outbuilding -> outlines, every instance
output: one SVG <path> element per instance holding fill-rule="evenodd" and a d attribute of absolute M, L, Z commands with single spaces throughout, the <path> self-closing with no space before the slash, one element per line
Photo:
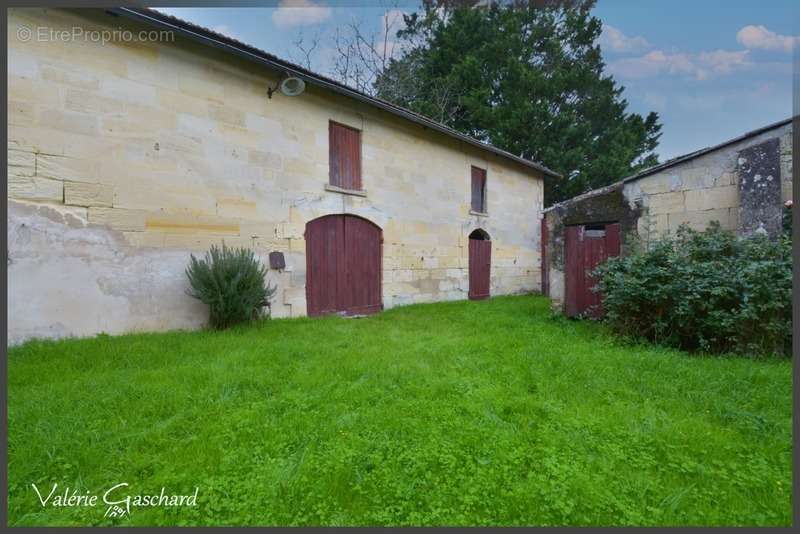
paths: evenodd
<path fill-rule="evenodd" d="M 723 228 L 745 235 L 760 233 L 775 236 L 781 232 L 785 202 L 792 199 L 792 121 L 788 119 L 758 129 L 716 145 L 681 156 L 644 170 L 609 186 L 591 191 L 546 209 L 542 224 L 543 292 L 551 297 L 554 308 L 572 316 L 598 313 L 599 296 L 592 289 L 596 283 L 588 273 L 608 257 L 624 254 L 637 242 L 648 242 L 675 230 L 684 223 L 697 230 L 705 229 L 711 221 L 718 221 Z"/>

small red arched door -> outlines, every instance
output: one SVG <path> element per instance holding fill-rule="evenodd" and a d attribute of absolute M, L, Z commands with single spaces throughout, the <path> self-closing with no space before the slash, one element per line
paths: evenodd
<path fill-rule="evenodd" d="M 491 247 L 491 242 L 488 234 L 482 230 L 478 229 L 469 234 L 469 299 L 475 300 L 488 298 L 490 294 Z"/>
<path fill-rule="evenodd" d="M 380 228 L 365 219 L 350 215 L 329 215 L 307 222 L 305 235 L 307 268 L 306 281 L 307 314 L 313 316 L 329 313 L 344 313 L 350 315 L 375 313 L 382 309 L 381 283 L 381 246 L 382 240 Z"/>

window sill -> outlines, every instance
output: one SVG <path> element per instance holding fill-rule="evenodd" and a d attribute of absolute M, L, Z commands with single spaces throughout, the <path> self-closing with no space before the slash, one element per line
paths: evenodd
<path fill-rule="evenodd" d="M 472 210 L 470 210 L 470 215 L 472 215 L 482 217 L 487 217 L 490 215 L 486 212 L 480 212 Z"/>
<path fill-rule="evenodd" d="M 366 190 L 357 190 L 347 189 L 332 185 L 326 184 L 324 188 L 326 191 L 349 195 L 364 197 L 368 196 Z"/>

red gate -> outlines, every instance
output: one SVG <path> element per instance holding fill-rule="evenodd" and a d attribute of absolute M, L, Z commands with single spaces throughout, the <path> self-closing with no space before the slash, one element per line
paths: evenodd
<path fill-rule="evenodd" d="M 618 256 L 620 252 L 620 228 L 619 223 L 568 226 L 565 229 L 565 276 L 566 282 L 565 293 L 565 313 L 569 316 L 575 316 L 583 314 L 597 318 L 602 315 L 601 301 L 600 294 L 592 291 L 596 281 L 590 274 L 596 267 L 610 257 Z"/>
<path fill-rule="evenodd" d="M 491 242 L 487 233 L 481 230 L 474 230 L 469 237 L 469 289 L 468 298 L 474 300 L 485 299 L 490 296 L 491 249 Z"/>
<path fill-rule="evenodd" d="M 306 282 L 307 312 L 309 316 L 338 312 L 350 315 L 374 313 L 382 309 L 381 282 L 381 230 L 369 221 L 352 215 L 329 215 L 307 222 L 305 234 L 307 270 Z"/>

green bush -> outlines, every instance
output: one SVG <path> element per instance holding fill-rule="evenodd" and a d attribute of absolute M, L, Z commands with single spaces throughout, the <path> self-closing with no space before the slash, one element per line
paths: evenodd
<path fill-rule="evenodd" d="M 221 248 L 213 245 L 202 260 L 192 255 L 186 273 L 191 286 L 190 295 L 208 305 L 210 310 L 210 324 L 213 328 L 222 329 L 258 318 L 269 303 L 276 289 L 265 282 L 267 269 L 259 263 L 252 250 L 244 248 L 229 248 L 223 244 Z"/>
<path fill-rule="evenodd" d="M 683 226 L 674 235 L 657 241 L 644 248 L 638 248 L 628 255 L 610 259 L 594 272 L 598 279 L 597 290 L 601 291 L 606 321 L 616 333 L 687 350 L 698 350 L 711 353 L 733 352 L 759 355 L 770 354 L 790 354 L 792 319 L 792 273 L 791 242 L 787 237 L 771 240 L 763 236 L 740 238 L 712 223 L 704 232 L 697 232 Z"/>

